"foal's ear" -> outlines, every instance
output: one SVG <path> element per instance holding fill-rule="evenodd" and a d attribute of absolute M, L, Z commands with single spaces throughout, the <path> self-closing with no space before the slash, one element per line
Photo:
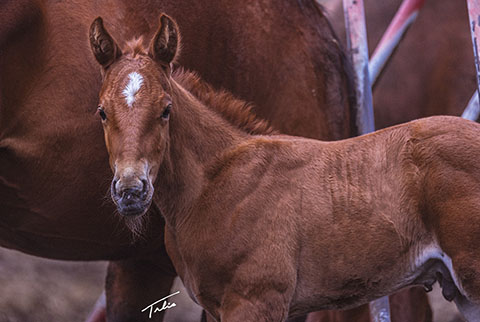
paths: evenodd
<path fill-rule="evenodd" d="M 89 36 L 90 43 L 92 51 L 96 59 L 105 70 L 118 58 L 122 55 L 121 51 L 113 39 L 106 30 L 103 24 L 103 21 L 101 17 L 97 17 L 93 22 L 90 27 Z"/>
<path fill-rule="evenodd" d="M 180 36 L 178 31 L 178 27 L 176 23 L 173 19 L 163 13 L 160 17 L 160 26 L 152 40 L 150 44 L 149 54 L 152 58 L 163 66 L 169 68 L 171 64 L 175 58 L 177 54 L 180 41 Z"/>

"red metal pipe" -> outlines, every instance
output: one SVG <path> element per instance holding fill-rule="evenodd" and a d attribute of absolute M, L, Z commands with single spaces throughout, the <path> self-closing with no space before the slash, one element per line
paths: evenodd
<path fill-rule="evenodd" d="M 419 10 L 423 7 L 425 0 L 404 0 L 398 10 L 376 48 L 369 63 L 370 80 L 372 84 L 375 83 L 376 79 L 398 45 L 408 28 L 414 21 L 418 14 Z"/>

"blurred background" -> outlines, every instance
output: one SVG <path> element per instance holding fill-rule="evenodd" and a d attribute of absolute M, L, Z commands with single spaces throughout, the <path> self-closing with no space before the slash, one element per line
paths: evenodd
<path fill-rule="evenodd" d="M 0 322 L 78 322 L 85 321 L 103 290 L 107 262 L 71 262 L 45 259 L 27 255 L 16 251 L 0 248 Z M 178 305 L 166 311 L 165 322 L 200 322 L 201 309 L 188 298 L 187 293 L 179 279 L 176 279 L 171 292 L 180 291 L 180 294 L 171 299 Z M 151 303 L 145 303 L 146 307 Z"/>
<path fill-rule="evenodd" d="M 84 321 L 103 289 L 105 273 L 107 262 L 69 262 L 44 259 L 23 254 L 16 251 L 0 248 L 0 322 L 29 322 Z"/>

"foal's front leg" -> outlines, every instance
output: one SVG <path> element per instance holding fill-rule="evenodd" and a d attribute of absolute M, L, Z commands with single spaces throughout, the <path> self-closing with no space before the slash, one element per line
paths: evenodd
<path fill-rule="evenodd" d="M 211 322 L 213 316 L 217 321 L 226 322 L 282 322 L 286 321 L 289 313 L 290 303 L 293 297 L 296 280 L 296 276 L 293 270 L 280 264 L 274 269 L 270 269 L 265 266 L 247 265 L 234 269 L 238 274 L 234 277 L 222 288 L 221 284 L 210 283 L 207 287 L 200 290 L 197 294 L 197 298 L 202 305 L 209 313 L 207 313 L 207 321 Z M 195 283 L 202 286 L 202 281 L 198 279 Z M 215 281 L 215 278 L 206 280 L 207 281 Z M 280 273 L 275 275 L 274 270 Z"/>
<path fill-rule="evenodd" d="M 256 297 L 256 299 L 251 299 L 243 297 L 237 294 L 230 294 L 226 296 L 225 304 L 220 308 L 220 322 L 281 322 L 286 321 L 289 307 L 284 295 L 271 290 L 270 292 L 265 292 L 262 297 Z"/>

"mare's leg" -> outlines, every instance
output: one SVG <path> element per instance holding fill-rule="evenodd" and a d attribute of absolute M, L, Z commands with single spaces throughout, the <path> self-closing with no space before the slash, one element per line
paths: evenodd
<path fill-rule="evenodd" d="M 348 322 L 352 321 L 359 322 L 370 322 L 370 317 L 368 304 L 364 305 L 351 309 L 343 311 L 341 310 L 335 310 L 337 311 L 329 310 L 319 311 L 311 313 L 308 316 L 306 322 Z"/>
<path fill-rule="evenodd" d="M 432 313 L 427 294 L 422 287 L 413 287 L 401 291 L 390 296 L 390 305 L 392 321 L 395 322 L 399 321 L 420 322 L 432 322 L 433 320 Z"/>
<path fill-rule="evenodd" d="M 148 312 L 142 312 L 143 309 L 162 298 L 170 294 L 171 287 L 176 274 L 171 269 L 169 260 L 166 265 L 166 267 L 157 261 L 139 260 L 126 260 L 120 261 L 110 262 L 108 269 L 106 285 L 107 309 L 107 321 L 121 322 L 134 321 L 163 321 L 164 311 L 153 313 L 150 319 Z"/>

